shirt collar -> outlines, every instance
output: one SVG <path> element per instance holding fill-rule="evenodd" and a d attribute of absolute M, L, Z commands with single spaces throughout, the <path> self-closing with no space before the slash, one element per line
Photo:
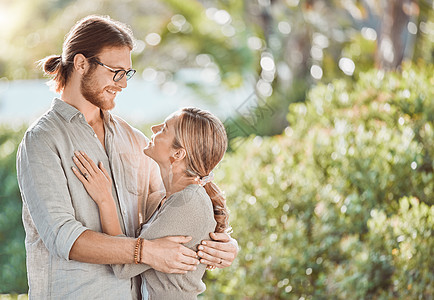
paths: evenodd
<path fill-rule="evenodd" d="M 108 111 L 102 111 L 103 113 L 103 120 L 106 128 L 112 133 L 113 133 L 113 129 L 112 127 L 114 124 L 114 120 L 111 113 Z"/>
<path fill-rule="evenodd" d="M 71 121 L 75 116 L 82 115 L 82 114 L 79 110 L 62 100 L 58 98 L 54 98 L 51 107 L 54 111 L 58 112 L 67 122 L 71 122 Z M 113 118 L 110 112 L 108 111 L 103 111 L 104 123 L 107 124 L 113 123 Z"/>
<path fill-rule="evenodd" d="M 71 122 L 72 118 L 77 115 L 78 115 L 82 113 L 74 107 L 70 105 L 62 100 L 58 98 L 54 98 L 53 102 L 52 103 L 51 108 L 62 116 L 67 122 Z"/>
<path fill-rule="evenodd" d="M 115 122 L 114 121 L 112 115 L 109 111 L 104 111 L 103 109 L 103 119 L 106 124 L 110 124 Z"/>

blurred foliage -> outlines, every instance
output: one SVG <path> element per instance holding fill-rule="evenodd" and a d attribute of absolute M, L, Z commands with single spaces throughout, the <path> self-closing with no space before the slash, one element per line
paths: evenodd
<path fill-rule="evenodd" d="M 226 193 L 234 234 L 241 248 L 238 258 L 230 268 L 207 273 L 207 286 L 206 299 L 329 299 L 429 299 L 434 293 L 434 241 L 433 237 L 434 219 L 434 66 L 406 65 L 401 73 L 373 70 L 360 74 L 355 86 L 340 78 L 310 90 L 307 103 L 291 104 L 288 118 L 290 125 L 282 135 L 269 138 L 253 137 L 239 141 L 236 153 L 229 154 L 216 173 L 216 178 Z"/>
<path fill-rule="evenodd" d="M 28 300 L 28 295 L 26 294 L 0 294 L 0 300 Z"/>
<path fill-rule="evenodd" d="M 215 90 L 250 87 L 274 109 L 273 118 L 262 118 L 260 124 L 246 131 L 232 130 L 243 137 L 252 133 L 263 135 L 279 134 L 287 125 L 286 115 L 290 103 L 304 101 L 307 91 L 319 81 L 326 82 L 336 78 L 356 79 L 358 73 L 368 70 L 374 66 L 379 36 L 386 33 L 381 32 L 383 17 L 394 7 L 386 5 L 388 0 L 375 1 L 359 0 L 340 1 L 310 0 L 203 1 L 191 0 L 161 0 L 155 1 L 113 0 L 70 0 L 34 1 L 17 0 L 0 2 L 0 41 L 3 45 L 0 49 L 0 76 L 10 80 L 36 78 L 41 77 L 42 71 L 36 69 L 35 61 L 52 54 L 60 54 L 64 36 L 76 21 L 89 14 L 108 15 L 131 26 L 137 39 L 137 46 L 133 54 L 134 65 L 144 79 L 155 83 L 163 90 L 176 91 L 177 84 L 191 87 L 203 101 L 230 101 L 230 99 L 219 99 Z M 434 55 L 433 0 L 414 1 L 396 2 L 405 17 L 401 22 L 408 22 L 401 32 L 402 43 L 391 48 L 404 53 L 404 60 L 422 60 L 432 64 Z M 195 75 L 184 75 L 184 69 L 195 70 Z M 228 122 L 227 126 L 232 128 L 238 126 Z"/>
<path fill-rule="evenodd" d="M 24 126 L 19 129 L 13 129 L 9 128 L 4 125 L 0 125 L 0 293 L 7 292 L 27 292 L 27 283 L 24 240 L 25 235 L 21 220 L 21 198 L 16 177 L 16 154 L 17 148 L 24 134 L 25 128 Z"/>

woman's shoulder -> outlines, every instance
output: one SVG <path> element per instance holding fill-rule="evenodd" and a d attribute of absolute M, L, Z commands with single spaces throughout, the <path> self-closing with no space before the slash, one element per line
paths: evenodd
<path fill-rule="evenodd" d="M 204 197 L 209 198 L 208 194 L 206 192 L 205 188 L 198 184 L 190 184 L 181 191 L 184 195 L 200 197 Z"/>
<path fill-rule="evenodd" d="M 187 209 L 200 210 L 204 208 L 212 210 L 212 203 L 208 195 L 203 187 L 199 185 L 195 184 L 191 184 L 180 191 L 171 195 L 166 201 L 163 205 L 163 207 L 166 206 L 174 208 L 178 208 L 183 207 Z"/>
<path fill-rule="evenodd" d="M 209 200 L 209 197 L 205 190 L 202 186 L 195 184 L 190 184 L 182 190 L 175 193 L 170 196 L 167 200 L 168 203 L 182 201 L 187 202 L 192 200 L 205 199 Z"/>

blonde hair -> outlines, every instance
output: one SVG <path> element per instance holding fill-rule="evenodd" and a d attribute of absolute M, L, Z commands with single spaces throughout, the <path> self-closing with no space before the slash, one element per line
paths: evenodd
<path fill-rule="evenodd" d="M 209 175 L 210 173 L 222 159 L 227 149 L 227 136 L 224 126 L 220 120 L 212 114 L 198 108 L 184 108 L 179 111 L 179 117 L 175 129 L 175 137 L 173 147 L 176 149 L 184 148 L 186 152 L 186 175 L 192 177 L 197 177 L 202 178 Z M 213 182 L 209 181 L 204 186 L 205 189 L 212 202 L 214 210 L 214 216 L 217 223 L 215 232 L 230 232 L 228 220 L 229 216 L 224 196 L 220 189 Z"/>

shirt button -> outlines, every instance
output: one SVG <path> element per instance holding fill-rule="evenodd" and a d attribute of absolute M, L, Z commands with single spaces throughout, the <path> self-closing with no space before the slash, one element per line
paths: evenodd
<path fill-rule="evenodd" d="M 82 116 L 83 115 L 79 114 L 79 118 L 82 118 Z"/>
<path fill-rule="evenodd" d="M 126 210 L 123 210 L 123 213 L 126 217 L 127 213 Z"/>
<path fill-rule="evenodd" d="M 97 134 L 93 134 L 95 135 L 93 136 L 97 138 Z"/>

